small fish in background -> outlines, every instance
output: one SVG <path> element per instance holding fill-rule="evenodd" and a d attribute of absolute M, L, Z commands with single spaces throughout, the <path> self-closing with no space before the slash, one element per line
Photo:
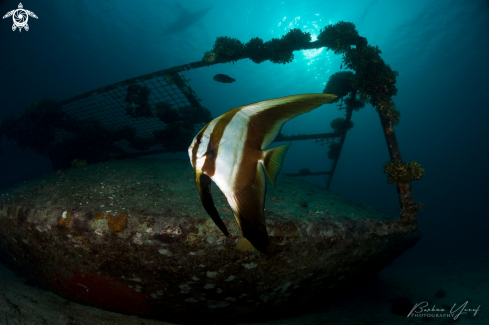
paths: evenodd
<path fill-rule="evenodd" d="M 342 69 L 342 64 L 341 62 L 340 69 Z"/>
<path fill-rule="evenodd" d="M 218 82 L 225 83 L 231 83 L 236 81 L 235 79 L 228 76 L 224 74 L 218 74 L 214 76 L 213 79 L 214 80 Z"/>
<path fill-rule="evenodd" d="M 282 165 L 283 159 L 289 147 L 289 144 L 265 150 L 272 143 L 279 133 L 284 123 L 293 118 L 310 111 L 338 97 L 328 94 L 305 94 L 273 99 L 235 108 L 209 122 L 197 135 L 189 146 L 188 152 L 192 166 L 195 171 L 195 180 L 203 206 L 217 226 L 228 237 L 229 233 L 214 204 L 211 191 L 211 180 L 215 182 L 225 195 L 244 238 L 238 240 L 236 249 L 242 251 L 256 249 L 266 254 L 269 240 L 265 223 L 264 208 L 266 190 L 265 173 L 274 187 Z"/>

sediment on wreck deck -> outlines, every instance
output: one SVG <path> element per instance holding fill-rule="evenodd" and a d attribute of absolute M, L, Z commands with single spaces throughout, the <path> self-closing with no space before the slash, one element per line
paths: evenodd
<path fill-rule="evenodd" d="M 275 318 L 300 310 L 315 303 L 324 304 L 325 298 L 375 273 L 417 242 L 419 237 L 416 224 L 402 226 L 398 220 L 361 204 L 356 203 L 341 195 L 286 176 L 280 178 L 276 189 L 268 186 L 266 204 L 266 221 L 271 243 L 268 256 L 255 250 L 243 252 L 236 249 L 236 242 L 241 235 L 227 202 L 216 186 L 212 186 L 216 206 L 230 232 L 230 237 L 224 236 L 203 209 L 194 180 L 194 173 L 188 161 L 136 159 L 96 164 L 51 174 L 0 192 L 0 245 L 3 251 L 29 276 L 60 295 L 79 302 L 108 310 L 181 322 L 189 321 L 198 314 L 203 320 L 243 321 L 247 316 Z"/>

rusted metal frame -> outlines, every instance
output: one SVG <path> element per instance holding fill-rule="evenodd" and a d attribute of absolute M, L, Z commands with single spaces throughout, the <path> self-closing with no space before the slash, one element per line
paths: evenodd
<path fill-rule="evenodd" d="M 399 183 L 396 184 L 399 201 L 401 207 L 400 212 L 401 217 L 399 221 L 399 225 L 402 226 L 412 225 L 416 224 L 416 213 L 419 207 L 413 199 L 411 182 Z M 379 112 L 379 116 L 386 141 L 391 161 L 392 160 L 397 160 L 402 161 L 401 154 L 391 119 L 386 113 Z"/>
<path fill-rule="evenodd" d="M 143 81 L 151 79 L 157 77 L 164 77 L 169 74 L 172 77 L 179 76 L 175 78 L 180 80 L 183 86 L 187 85 L 186 81 L 181 78 L 177 73 L 174 68 L 166 69 L 144 75 L 129 79 L 106 86 L 90 91 L 84 93 L 68 99 L 59 102 L 62 106 L 78 100 L 86 98 L 115 89 L 121 87 L 127 86 L 134 83 Z M 182 66 L 179 67 L 188 66 L 186 65 Z M 193 63 L 198 63 L 197 61 Z M 175 82 L 179 87 L 179 85 Z"/>
<path fill-rule="evenodd" d="M 330 175 L 328 178 L 326 185 L 326 189 L 329 189 L 337 164 L 341 154 L 344 142 L 346 137 L 347 131 L 341 136 L 340 140 L 339 145 L 340 146 L 338 156 L 334 159 L 333 164 Z M 352 109 L 346 109 L 346 118 L 345 125 L 349 125 L 352 115 Z M 356 91 L 355 89 L 353 93 L 352 91 L 352 97 L 354 98 L 356 95 Z"/>
<path fill-rule="evenodd" d="M 284 173 L 284 175 L 294 177 L 312 176 L 316 176 L 329 175 L 333 172 L 330 171 L 326 171 L 322 172 L 311 172 L 306 174 L 296 173 Z"/>
<path fill-rule="evenodd" d="M 326 144 L 334 143 L 336 138 L 316 138 L 314 143 L 319 145 L 320 146 L 324 146 Z M 326 142 L 323 141 L 326 140 Z"/>
<path fill-rule="evenodd" d="M 186 64 L 154 72 L 144 75 L 129 79 L 106 86 L 92 90 L 60 102 L 62 106 L 75 101 L 105 92 L 109 91 L 122 86 L 127 86 L 133 83 L 143 81 L 154 78 L 159 76 L 163 77 L 168 74 L 172 75 L 179 72 L 186 71 L 208 66 L 228 62 L 216 62 L 197 61 Z M 325 47 L 320 45 L 318 41 L 315 41 L 299 48 L 294 49 L 294 51 L 311 49 L 315 49 Z M 243 57 L 236 60 L 246 59 L 248 57 Z"/>
<path fill-rule="evenodd" d="M 132 78 L 106 86 L 90 91 L 84 93 L 68 99 L 59 102 L 62 106 L 78 100 L 86 98 L 115 89 L 121 87 L 128 86 L 133 83 L 140 82 L 151 79 L 155 77 L 159 77 L 159 76 L 163 77 L 168 74 L 167 69 L 163 70 Z"/>
<path fill-rule="evenodd" d="M 342 137 L 341 133 L 331 132 L 333 133 L 313 134 L 305 134 L 286 136 L 280 133 L 273 142 L 278 142 L 308 140 L 313 139 L 317 141 L 319 139 L 333 139 L 338 138 Z M 322 172 L 311 172 L 307 174 L 293 173 L 285 173 L 285 175 L 293 177 L 304 176 L 314 176 L 331 175 L 333 171 L 324 171 Z"/>
<path fill-rule="evenodd" d="M 250 58 L 246 56 L 241 56 L 232 61 L 223 62 L 219 61 L 210 62 L 206 61 L 199 61 L 173 67 L 166 70 L 166 74 L 177 72 L 186 71 L 198 68 L 217 64 L 224 63 L 232 62 L 244 59 Z M 293 51 L 316 49 L 324 47 L 320 42 L 316 40 L 307 44 L 302 46 L 298 46 L 293 49 Z"/>
<path fill-rule="evenodd" d="M 306 140 L 315 139 L 313 140 L 321 139 L 338 138 L 342 136 L 342 134 L 340 133 L 323 133 L 321 134 L 303 134 L 286 136 L 282 134 L 279 134 L 273 142 L 280 142 L 291 141 L 302 140 Z"/>

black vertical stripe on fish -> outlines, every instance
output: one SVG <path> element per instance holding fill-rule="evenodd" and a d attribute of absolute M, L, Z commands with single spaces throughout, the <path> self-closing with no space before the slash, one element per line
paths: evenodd
<path fill-rule="evenodd" d="M 191 162 L 192 166 L 195 166 L 196 163 L 197 153 L 199 147 L 200 141 L 205 131 L 209 125 L 208 123 L 199 133 L 195 138 L 196 143 L 195 144 L 192 150 L 192 155 Z"/>
<path fill-rule="evenodd" d="M 218 153 L 218 149 L 224 132 L 226 128 L 236 113 L 239 112 L 239 109 L 234 109 L 229 111 L 226 115 L 219 119 L 219 121 L 215 124 L 210 137 L 207 149 L 206 158 L 205 162 L 201 170 L 207 175 L 212 178 L 215 173 L 215 161 Z"/>
<path fill-rule="evenodd" d="M 223 83 L 231 83 L 236 81 L 235 79 L 228 76 L 224 74 L 218 74 L 213 77 L 213 80 Z"/>
<path fill-rule="evenodd" d="M 227 236 L 229 236 L 229 234 L 226 226 L 222 220 L 215 206 L 212 195 L 211 190 L 211 178 L 205 174 L 201 173 L 200 175 L 196 175 L 196 182 L 198 186 L 202 204 L 207 213 L 209 214 L 214 222 L 223 233 Z"/>

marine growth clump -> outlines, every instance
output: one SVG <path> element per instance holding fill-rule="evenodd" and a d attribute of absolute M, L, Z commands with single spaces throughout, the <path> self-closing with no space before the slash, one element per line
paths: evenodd
<path fill-rule="evenodd" d="M 389 183 L 407 183 L 413 180 L 419 180 L 423 177 L 425 170 L 416 162 L 412 162 L 408 163 L 398 160 L 394 160 L 387 162 L 384 166 L 383 172 L 387 173 L 388 177 L 387 179 Z"/>

